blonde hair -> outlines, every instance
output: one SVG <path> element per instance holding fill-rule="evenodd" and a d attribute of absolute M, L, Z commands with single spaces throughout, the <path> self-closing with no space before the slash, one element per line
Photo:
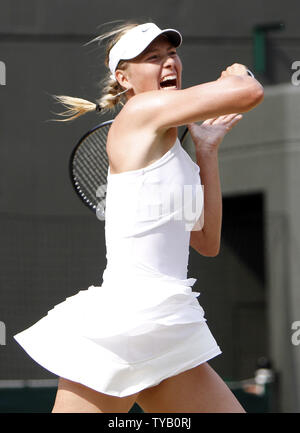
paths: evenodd
<path fill-rule="evenodd" d="M 52 95 L 56 101 L 64 105 L 68 110 L 57 114 L 60 116 L 67 118 L 64 119 L 53 119 L 57 121 L 70 121 L 88 112 L 95 111 L 96 109 L 102 113 L 116 108 L 119 103 L 123 105 L 124 97 L 124 89 L 112 75 L 109 69 L 102 82 L 102 96 L 94 102 L 94 103 L 84 99 L 62 95 Z M 127 22 L 93 39 L 86 44 L 85 45 L 98 41 L 100 43 L 109 38 L 109 40 L 106 46 L 105 60 L 104 63 L 108 69 L 109 55 L 111 49 L 126 32 L 139 25 L 137 22 Z M 118 65 L 118 69 L 125 70 L 127 65 L 126 61 L 120 61 Z"/>

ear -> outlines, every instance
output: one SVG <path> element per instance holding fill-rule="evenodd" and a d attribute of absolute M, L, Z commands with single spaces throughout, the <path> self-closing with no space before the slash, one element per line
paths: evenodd
<path fill-rule="evenodd" d="M 128 76 L 125 70 L 117 69 L 115 73 L 116 78 L 119 83 L 124 89 L 128 89 L 132 88 L 132 87 L 129 81 Z"/>

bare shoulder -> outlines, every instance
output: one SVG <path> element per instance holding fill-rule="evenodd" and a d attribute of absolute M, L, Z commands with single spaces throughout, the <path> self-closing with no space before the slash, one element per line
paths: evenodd
<path fill-rule="evenodd" d="M 126 104 L 121 111 L 116 117 L 111 127 L 108 135 L 106 148 L 108 156 L 111 174 L 143 168 L 157 160 L 171 147 L 175 140 L 177 135 L 177 128 L 170 128 L 163 132 L 158 132 L 152 124 L 146 120 L 143 115 L 139 116 L 139 111 L 144 111 L 145 107 L 141 106 L 139 110 L 137 107 L 140 101 L 135 104 L 129 104 L 130 100 Z"/>
<path fill-rule="evenodd" d="M 152 123 L 153 114 L 158 112 L 162 107 L 162 91 L 156 90 L 141 93 L 134 96 L 128 100 L 118 115 L 116 119 L 119 124 L 130 121 L 132 127 L 136 127 L 139 128 L 140 126 L 144 127 L 145 123 L 149 124 L 152 129 L 154 121 Z"/>

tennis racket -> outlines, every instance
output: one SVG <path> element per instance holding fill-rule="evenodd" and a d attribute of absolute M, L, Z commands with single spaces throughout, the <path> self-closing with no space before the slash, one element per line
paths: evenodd
<path fill-rule="evenodd" d="M 92 212 L 96 213 L 98 219 L 105 220 L 105 200 L 109 162 L 106 150 L 107 135 L 113 120 L 109 120 L 101 123 L 90 130 L 81 138 L 73 150 L 69 160 L 69 173 L 72 185 L 76 193 L 81 200 Z M 181 143 L 184 144 L 188 134 L 188 128 L 186 128 L 181 136 Z"/>

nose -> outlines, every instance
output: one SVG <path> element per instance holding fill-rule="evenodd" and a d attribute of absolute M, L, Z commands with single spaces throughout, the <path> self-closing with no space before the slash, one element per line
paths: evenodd
<path fill-rule="evenodd" d="M 167 54 L 165 57 L 164 61 L 163 66 L 167 68 L 173 67 L 175 64 L 175 60 L 171 55 Z"/>

